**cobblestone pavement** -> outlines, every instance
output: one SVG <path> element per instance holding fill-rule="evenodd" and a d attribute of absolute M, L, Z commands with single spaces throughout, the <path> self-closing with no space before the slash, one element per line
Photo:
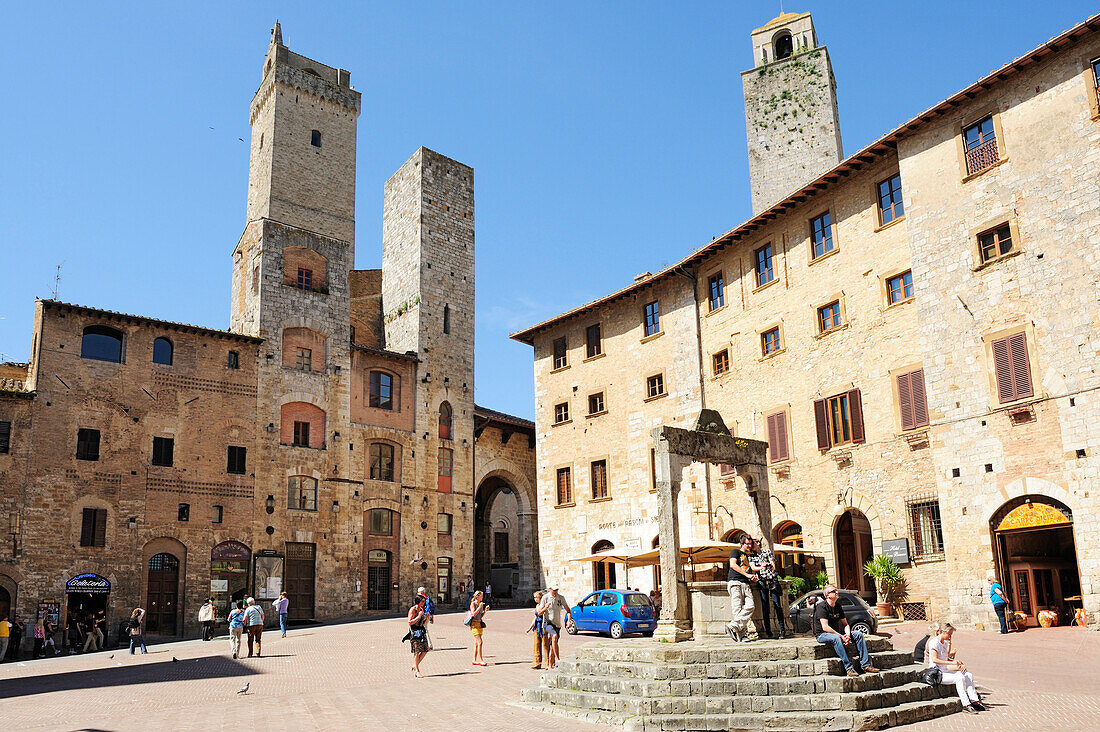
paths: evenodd
<path fill-rule="evenodd" d="M 270 630 L 263 634 L 264 657 L 233 661 L 225 635 L 210 642 L 188 641 L 152 646 L 148 655 L 129 656 L 127 649 L 42 660 L 0 664 L 0 728 L 7 730 L 146 730 L 155 729 L 252 730 L 451 730 L 473 726 L 480 730 L 562 730 L 606 729 L 510 706 L 524 686 L 537 682 L 539 672 L 530 668 L 531 636 L 524 634 L 532 615 L 528 609 L 489 612 L 483 652 L 489 667 L 471 667 L 472 639 L 459 614 L 440 615 L 430 628 L 435 647 L 422 664 L 423 679 L 412 678 L 409 644 L 399 642 L 408 625 L 400 618 L 291 629 L 286 640 Z M 579 636 L 562 639 L 563 652 L 597 637 Z M 251 686 L 246 696 L 235 693 L 247 683 Z"/>
<path fill-rule="evenodd" d="M 1064 732 L 1083 732 L 1100 728 L 1100 633 L 1079 628 L 1061 627 L 1048 629 L 1035 629 L 1004 635 L 992 632 L 957 630 L 953 636 L 954 646 L 974 678 L 980 692 L 987 693 L 990 710 L 976 715 L 961 713 L 895 729 L 917 732 L 955 732 L 983 730 L 1002 732 L 1049 730 Z M 927 631 L 925 624 L 907 624 L 886 629 L 897 649 L 911 649 Z"/>
<path fill-rule="evenodd" d="M 153 646 L 148 656 L 129 656 L 126 650 L 0 665 L 0 717 L 6 730 L 262 729 L 267 731 L 327 729 L 449 730 L 474 724 L 479 730 L 593 730 L 608 729 L 512 707 L 522 687 L 536 682 L 538 672 L 530 669 L 529 610 L 493 611 L 488 618 L 484 669 L 471 666 L 472 641 L 458 614 L 440 615 L 432 628 L 436 649 L 423 663 L 424 679 L 411 678 L 409 646 L 398 642 L 406 627 L 400 618 L 292 629 L 286 640 L 265 632 L 264 658 L 232 660 L 224 636 L 212 642 L 189 641 Z M 955 644 L 979 684 L 989 690 L 990 711 L 977 715 L 960 714 L 898 729 L 943 732 L 978 730 L 1100 730 L 1100 633 L 1070 628 L 1055 628 L 1002 636 L 991 632 L 956 631 Z M 888 628 L 897 649 L 911 648 L 924 633 L 923 625 L 910 624 Z M 579 636 L 562 639 L 564 654 L 596 636 Z M 235 694 L 246 682 L 251 686 L 247 695 Z"/>

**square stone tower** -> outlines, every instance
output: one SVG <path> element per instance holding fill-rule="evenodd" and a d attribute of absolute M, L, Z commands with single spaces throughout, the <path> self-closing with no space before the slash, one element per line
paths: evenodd
<path fill-rule="evenodd" d="M 843 156 L 834 76 L 826 47 L 818 44 L 810 13 L 785 13 L 752 33 L 755 68 L 742 72 L 753 214 L 759 213 L 839 163 Z"/>
<path fill-rule="evenodd" d="M 383 221 L 382 301 L 386 349 L 399 352 L 414 351 L 421 359 L 416 387 L 416 428 L 421 448 L 416 450 L 417 475 L 423 476 L 422 489 L 436 488 L 428 499 L 440 513 L 452 513 L 456 522 L 455 562 L 465 572 L 473 546 L 461 547 L 462 541 L 469 541 L 469 525 L 459 525 L 472 519 L 474 419 L 474 169 L 422 147 L 386 182 Z M 440 427 L 441 411 L 449 409 L 453 418 L 449 431 Z M 430 487 L 431 476 L 436 476 L 435 485 Z"/>

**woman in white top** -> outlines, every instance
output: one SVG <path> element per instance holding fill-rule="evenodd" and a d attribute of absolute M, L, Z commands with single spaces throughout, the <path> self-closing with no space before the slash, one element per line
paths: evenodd
<path fill-rule="evenodd" d="M 951 638 L 955 629 L 950 623 L 941 623 L 936 626 L 934 634 L 927 643 L 928 668 L 936 667 L 942 672 L 941 684 L 955 684 L 964 712 L 976 713 L 985 709 L 976 690 L 972 676 L 963 663 L 956 659 L 956 653 L 951 646 Z"/>

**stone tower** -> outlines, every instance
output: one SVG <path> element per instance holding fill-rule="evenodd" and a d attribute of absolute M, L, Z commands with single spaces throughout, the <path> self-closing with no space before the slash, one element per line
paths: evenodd
<path fill-rule="evenodd" d="M 348 480 L 360 455 L 349 450 L 351 346 L 349 273 L 354 263 L 354 207 L 357 121 L 361 95 L 350 87 L 350 74 L 296 54 L 283 45 L 280 26 L 276 23 L 264 62 L 262 80 L 249 109 L 252 132 L 246 227 L 234 251 L 231 329 L 263 338 L 257 371 L 257 456 L 248 458 L 256 477 L 256 508 L 252 535 L 267 538 L 252 548 L 287 556 L 287 592 L 295 594 L 290 562 L 305 563 L 305 573 L 332 578 L 316 588 L 314 615 L 333 615 L 341 602 L 357 595 L 353 580 L 336 568 L 360 564 L 361 548 L 356 521 L 340 521 L 336 507 L 352 504 Z M 293 502 L 288 491 L 288 478 L 316 482 L 315 500 Z"/>
<path fill-rule="evenodd" d="M 742 72 L 753 214 L 759 213 L 836 165 L 843 157 L 836 93 L 836 84 L 826 47 L 818 44 L 810 13 L 785 13 L 752 33 L 755 68 Z"/>
<path fill-rule="evenodd" d="M 382 299 L 386 349 L 399 352 L 412 351 L 419 357 L 415 420 L 420 448 L 416 450 L 417 475 L 423 476 L 421 488 L 429 489 L 432 476 L 436 476 L 434 493 L 425 496 L 442 513 L 451 513 L 455 519 L 455 547 L 456 575 L 467 570 L 473 548 L 470 543 L 470 522 L 473 516 L 474 374 L 474 221 L 473 168 L 422 147 L 386 182 L 384 195 Z M 440 409 L 446 403 L 454 414 L 450 438 L 442 436 L 439 426 Z M 450 471 L 450 481 L 441 474 Z"/>

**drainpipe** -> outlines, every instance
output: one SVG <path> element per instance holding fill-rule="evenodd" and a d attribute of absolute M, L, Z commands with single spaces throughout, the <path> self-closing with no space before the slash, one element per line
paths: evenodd
<path fill-rule="evenodd" d="M 701 327 L 700 305 L 698 287 L 698 278 L 682 266 L 677 268 L 675 272 L 691 282 L 696 329 L 696 340 L 699 381 L 700 409 L 706 409 L 705 376 Z M 711 471 L 712 467 L 710 463 L 704 463 L 704 477 L 706 496 L 708 539 L 714 540 L 714 517 L 713 500 L 711 488 Z"/>

